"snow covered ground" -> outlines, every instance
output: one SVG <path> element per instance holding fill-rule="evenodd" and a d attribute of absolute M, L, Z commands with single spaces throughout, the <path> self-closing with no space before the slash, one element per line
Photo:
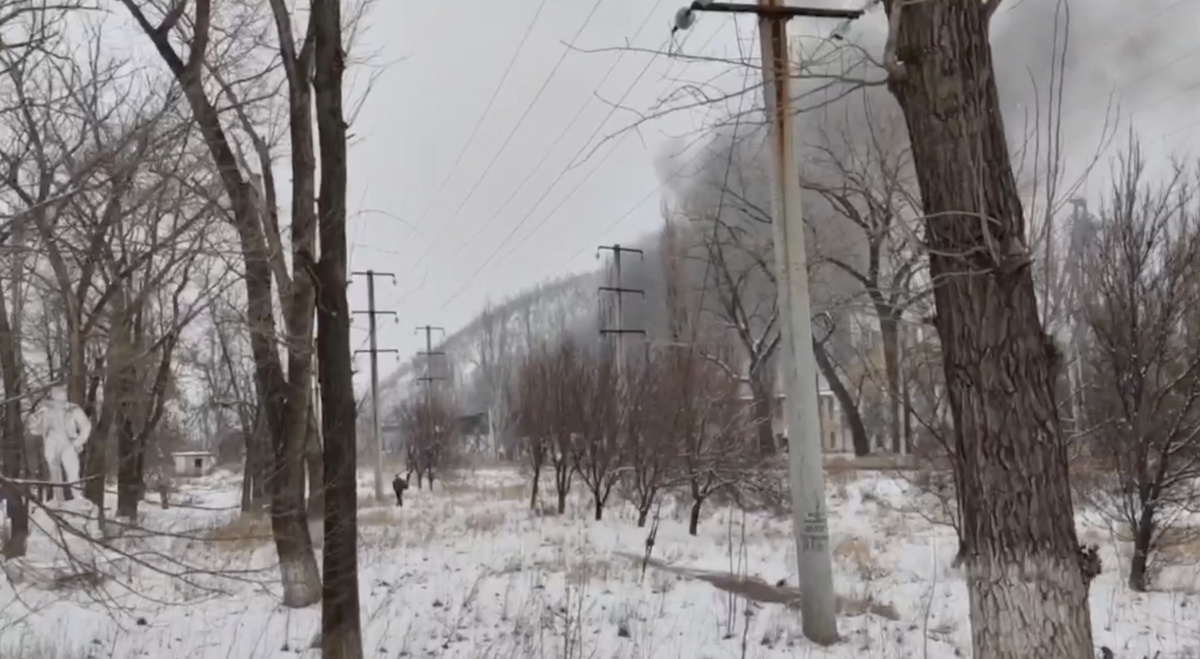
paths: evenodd
<path fill-rule="evenodd" d="M 695 538 L 686 533 L 686 509 L 664 508 L 651 567 L 640 577 L 646 530 L 635 528 L 632 511 L 614 504 L 603 522 L 593 522 L 582 490 L 565 517 L 535 515 L 528 508 L 527 484 L 515 471 L 479 469 L 429 491 L 412 492 L 403 510 L 368 502 L 369 484 L 362 480 L 360 576 L 367 657 L 718 659 L 728 657 L 948 658 L 969 656 L 968 614 L 963 579 L 949 567 L 957 546 L 951 529 L 934 525 L 915 512 L 904 482 L 875 471 L 837 475 L 829 484 L 832 532 L 844 641 L 831 649 L 812 646 L 800 634 L 798 614 L 786 605 L 795 583 L 793 549 L 788 520 L 710 507 Z M 250 659 L 312 657 L 320 609 L 290 610 L 280 607 L 266 522 L 239 520 L 236 476 L 221 474 L 179 487 L 179 506 L 166 511 L 146 504 L 144 525 L 155 533 L 128 534 L 107 551 L 91 552 L 78 537 L 55 542 L 43 532 L 31 540 L 29 558 L 5 566 L 10 579 L 0 584 L 0 657 L 7 659 Z M 1125 548 L 1103 529 L 1084 525 L 1084 539 L 1101 545 L 1106 570 L 1092 586 L 1092 612 L 1098 644 L 1109 645 L 1120 658 L 1200 656 L 1200 568 L 1180 564 L 1162 572 L 1159 592 L 1135 596 L 1123 586 Z M 53 568 L 66 562 L 66 550 L 79 562 L 93 561 L 102 580 L 68 578 Z M 45 512 L 34 521 L 50 525 Z"/>

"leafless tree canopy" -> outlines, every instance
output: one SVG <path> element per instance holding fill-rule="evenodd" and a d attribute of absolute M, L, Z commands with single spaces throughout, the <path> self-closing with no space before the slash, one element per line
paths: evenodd
<path fill-rule="evenodd" d="M 1086 254 L 1086 283 L 1080 295 L 1091 343 L 1083 354 L 1087 417 L 1092 426 L 1080 441 L 1095 463 L 1089 490 L 1098 505 L 1134 540 L 1134 552 L 1128 580 L 1131 588 L 1145 591 L 1156 550 L 1191 532 L 1175 522 L 1193 508 L 1200 469 L 1200 353 L 1196 349 L 1200 317 L 1200 203 L 1197 172 L 1179 164 L 1161 182 L 1147 179 L 1145 161 L 1136 142 L 1116 163 L 1111 191 L 1099 214 L 1098 231 Z"/>

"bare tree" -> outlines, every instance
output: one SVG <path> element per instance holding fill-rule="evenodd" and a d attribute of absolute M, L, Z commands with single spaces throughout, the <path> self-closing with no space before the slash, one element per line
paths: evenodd
<path fill-rule="evenodd" d="M 1022 207 L 1004 131 L 988 33 L 998 0 L 930 0 L 923 2 L 884 0 L 890 30 L 883 59 L 889 88 L 901 106 L 910 134 L 914 166 L 920 187 L 937 313 L 935 321 L 941 339 L 946 385 L 955 424 L 956 472 L 961 507 L 972 619 L 973 655 L 978 659 L 1041 656 L 1084 659 L 1094 654 L 1087 589 L 1097 570 L 1094 556 L 1082 550 L 1076 536 L 1065 444 L 1053 388 L 1062 358 L 1041 324 Z M 1030 570 L 1054 579 L 1029 580 Z"/>
<path fill-rule="evenodd" d="M 511 409 L 512 427 L 522 439 L 521 446 L 529 463 L 531 474 L 530 508 L 537 511 L 541 476 L 553 446 L 553 419 L 554 407 L 552 403 L 554 382 L 552 357 L 545 347 L 533 349 L 524 356 L 512 385 L 512 392 L 507 396 Z"/>
<path fill-rule="evenodd" d="M 401 405 L 397 414 L 406 441 L 408 469 L 418 475 L 418 489 L 426 478 L 431 489 L 437 472 L 444 467 L 451 452 L 454 433 L 454 418 L 453 409 L 445 396 L 438 392 L 413 397 Z"/>
<path fill-rule="evenodd" d="M 657 387 L 654 396 L 661 416 L 660 431 L 671 445 L 679 463 L 676 483 L 690 495 L 692 504 L 689 521 L 689 533 L 696 535 L 703 504 L 714 494 L 724 491 L 732 493 L 760 464 L 759 454 L 748 441 L 754 425 L 738 394 L 738 383 L 711 360 L 688 346 L 674 346 L 659 357 L 660 369 L 655 379 Z"/>
<path fill-rule="evenodd" d="M 820 131 L 806 148 L 806 175 L 803 185 L 823 203 L 807 206 L 807 216 L 828 215 L 824 221 L 812 222 L 820 234 L 817 242 L 823 246 L 821 258 L 860 286 L 879 328 L 884 364 L 882 378 L 887 408 L 887 426 L 893 453 L 912 451 L 912 430 L 905 415 L 901 381 L 902 331 L 906 311 L 921 293 L 914 288 L 914 277 L 920 269 L 921 250 L 915 244 L 912 222 L 920 213 L 905 137 L 899 133 L 899 118 L 879 107 L 874 93 L 866 89 L 859 94 L 862 100 L 864 125 L 856 125 L 847 117 L 845 125 Z M 819 367 L 834 391 L 843 386 L 827 363 L 831 361 L 824 341 L 817 350 Z"/>
<path fill-rule="evenodd" d="M 490 433 L 495 444 L 491 449 L 501 456 L 508 446 L 506 424 L 508 404 L 506 398 L 509 393 L 515 359 L 507 315 L 488 302 L 478 320 L 479 329 L 472 356 L 483 406 L 487 413 Z"/>
<path fill-rule="evenodd" d="M 705 310 L 714 316 L 719 334 L 730 334 L 742 350 L 728 362 L 708 353 L 708 358 L 725 369 L 730 376 L 747 387 L 752 399 L 760 451 L 777 450 L 772 424 L 774 401 L 773 360 L 780 344 L 779 313 L 777 301 L 770 212 L 762 204 L 766 197 L 765 175 L 754 152 L 752 140 L 722 134 L 717 137 L 705 159 L 699 183 L 687 192 L 679 211 L 689 220 L 699 259 L 704 263 L 702 285 L 710 296 Z"/>
<path fill-rule="evenodd" d="M 670 480 L 674 473 L 673 464 L 677 456 L 677 447 L 670 441 L 674 415 L 666 388 L 661 387 L 666 368 L 665 358 L 653 354 L 650 359 L 638 363 L 629 380 L 629 391 L 622 447 L 622 463 L 624 470 L 621 481 L 624 496 L 633 503 L 638 512 L 637 524 L 639 528 L 645 526 L 650 512 L 658 501 L 663 490 L 670 486 Z"/>
<path fill-rule="evenodd" d="M 291 303 L 284 311 L 288 331 L 289 371 L 286 375 L 274 342 L 278 336 L 274 315 L 271 252 L 264 228 L 262 202 L 240 161 L 204 79 L 214 19 L 211 0 L 196 0 L 193 15 L 183 21 L 189 2 L 174 3 L 157 24 L 151 22 L 136 0 L 120 0 L 156 49 L 182 90 L 221 179 L 242 250 L 247 294 L 247 318 L 256 368 L 256 383 L 269 435 L 274 438 L 276 464 L 272 477 L 272 522 L 284 588 L 284 604 L 291 607 L 307 606 L 321 599 L 320 578 L 305 515 L 303 458 L 308 425 L 316 270 L 315 163 L 313 159 L 311 93 L 309 73 L 316 35 L 310 29 L 298 48 L 287 6 L 272 0 L 271 7 L 277 30 L 278 47 L 288 81 L 289 123 L 292 130 L 293 218 L 292 226 L 293 284 Z M 171 39 L 177 31 L 188 48 L 186 59 L 180 55 Z"/>
<path fill-rule="evenodd" d="M 1160 187 L 1152 188 L 1145 176 L 1145 164 L 1136 142 L 1120 160 L 1113 177 L 1113 186 L 1101 215 L 1099 233 L 1086 257 L 1087 283 L 1082 297 L 1093 346 L 1084 355 L 1089 390 L 1087 415 L 1095 425 L 1085 441 L 1114 500 L 1101 504 L 1134 538 L 1128 586 L 1140 592 L 1149 586 L 1148 569 L 1158 548 L 1170 540 L 1173 523 L 1188 511 L 1200 492 L 1195 484 L 1200 475 L 1200 354 L 1195 347 L 1200 337 L 1200 316 L 1196 311 L 1200 293 L 1200 199 L 1197 195 L 1198 174 L 1177 165 Z"/>
<path fill-rule="evenodd" d="M 623 438 L 629 435 L 629 422 L 632 417 L 627 399 L 628 391 L 619 380 L 615 351 L 606 350 L 579 351 L 576 358 L 567 360 L 562 364 L 565 370 L 560 384 L 567 394 L 567 406 L 564 410 L 571 425 L 574 440 L 573 453 L 576 471 L 592 495 L 595 520 L 601 521 L 604 507 L 621 474 Z"/>

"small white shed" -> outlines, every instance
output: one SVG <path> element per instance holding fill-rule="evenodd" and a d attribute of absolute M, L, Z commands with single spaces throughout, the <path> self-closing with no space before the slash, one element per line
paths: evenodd
<path fill-rule="evenodd" d="M 194 477 L 206 475 L 214 469 L 216 462 L 216 455 L 209 451 L 181 451 L 172 453 L 174 464 L 174 471 L 177 476 Z"/>

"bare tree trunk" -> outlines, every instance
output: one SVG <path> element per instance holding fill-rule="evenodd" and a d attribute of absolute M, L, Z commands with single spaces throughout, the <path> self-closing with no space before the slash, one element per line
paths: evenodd
<path fill-rule="evenodd" d="M 561 461 L 554 463 L 556 492 L 557 496 L 557 510 L 559 515 L 565 514 L 566 501 L 570 488 L 570 482 L 571 478 L 570 467 Z"/>
<path fill-rule="evenodd" d="M 142 404 L 142 393 L 139 383 L 141 379 L 137 361 L 144 343 L 144 318 L 140 308 L 122 317 L 130 321 L 118 330 L 121 336 L 116 357 L 120 392 L 116 407 L 117 421 L 117 448 L 118 452 L 117 487 L 118 498 L 116 515 L 135 522 L 142 493 L 141 457 L 143 452 L 136 424 Z"/>
<path fill-rule="evenodd" d="M 536 457 L 532 461 L 532 477 L 530 503 L 531 510 L 538 510 L 538 500 L 540 484 L 540 479 L 544 464 L 544 460 Z"/>
<path fill-rule="evenodd" d="M 750 387 L 753 400 L 754 420 L 756 427 L 756 434 L 760 453 L 765 455 L 774 453 L 775 445 L 775 440 L 773 424 L 773 401 L 762 373 L 769 369 L 759 369 L 760 373 L 750 376 Z"/>
<path fill-rule="evenodd" d="M 314 408 L 310 402 L 310 411 L 308 417 L 306 436 L 305 455 L 308 479 L 308 514 L 310 519 L 321 518 L 325 509 L 324 494 L 323 455 L 321 431 L 318 426 L 316 416 L 313 412 Z"/>
<path fill-rule="evenodd" d="M 696 496 L 691 507 L 689 518 L 689 524 L 688 531 L 691 536 L 698 536 L 698 526 L 703 503 L 705 498 Z"/>
<path fill-rule="evenodd" d="M 322 601 L 322 657 L 326 659 L 363 659 L 363 650 L 358 580 L 357 543 L 356 409 L 350 344 L 350 315 L 346 292 L 347 249 L 346 244 L 347 197 L 346 126 L 342 102 L 345 53 L 342 47 L 341 1 L 337 0 L 313 0 L 311 19 L 315 42 L 315 91 L 321 160 L 319 211 L 321 258 L 317 266 L 320 303 L 318 307 L 319 388 L 321 392 L 324 430 L 325 488 L 325 530 L 324 587 Z"/>
<path fill-rule="evenodd" d="M 899 365 L 899 335 L 897 319 L 889 308 L 876 305 L 881 331 L 882 347 L 884 355 L 886 391 L 888 403 L 888 424 L 891 442 L 891 451 L 895 454 L 910 452 L 904 441 L 902 415 L 902 407 Z"/>
<path fill-rule="evenodd" d="M 815 360 L 822 375 L 838 402 L 850 431 L 855 455 L 861 457 L 870 454 L 870 444 L 863 421 L 856 402 L 837 374 L 836 370 L 827 353 L 824 344 L 814 341 L 813 346 Z"/>
<path fill-rule="evenodd" d="M 252 498 L 254 473 L 254 468 L 252 462 L 252 454 L 249 446 L 246 446 L 243 458 L 243 476 L 241 488 L 240 511 L 247 514 L 253 510 Z"/>
<path fill-rule="evenodd" d="M 1152 504 L 1143 504 L 1134 533 L 1134 550 L 1131 560 L 1130 571 L 1128 583 L 1130 589 L 1136 592 L 1146 592 L 1148 585 L 1148 575 L 1147 571 L 1151 546 L 1154 530 L 1154 509 Z"/>
<path fill-rule="evenodd" d="M 1024 217 L 1005 138 L 988 37 L 988 18 L 996 3 L 973 0 L 930 0 L 918 3 L 885 0 L 889 19 L 888 85 L 903 110 L 910 135 L 914 165 L 921 190 L 946 385 L 955 426 L 957 483 L 960 489 L 974 657 L 978 659 L 1014 659 L 1034 656 L 1049 659 L 1090 659 L 1094 652 L 1087 591 L 1095 565 L 1083 565 L 1075 529 L 1066 453 L 1053 393 L 1058 354 L 1041 326 L 1025 234 Z"/>
<path fill-rule="evenodd" d="M 3 381 L 5 400 L 3 408 L 4 423 L 0 449 L 0 464 L 4 478 L 17 479 L 22 476 L 25 443 L 21 404 L 21 397 L 23 393 L 23 379 L 17 333 L 10 324 L 8 311 L 2 291 L 0 294 L 0 369 Z M 29 530 L 27 508 L 27 492 L 15 484 L 3 491 L 5 496 L 10 524 L 10 536 L 3 553 L 6 558 L 24 556 Z M 21 294 L 14 285 L 14 299 Z"/>
<path fill-rule="evenodd" d="M 129 403 L 122 402 L 117 426 L 118 462 L 118 484 L 117 488 L 118 498 L 116 515 L 131 520 L 136 520 L 139 500 L 139 491 L 136 480 L 136 440 L 132 415 L 128 409 Z"/>

